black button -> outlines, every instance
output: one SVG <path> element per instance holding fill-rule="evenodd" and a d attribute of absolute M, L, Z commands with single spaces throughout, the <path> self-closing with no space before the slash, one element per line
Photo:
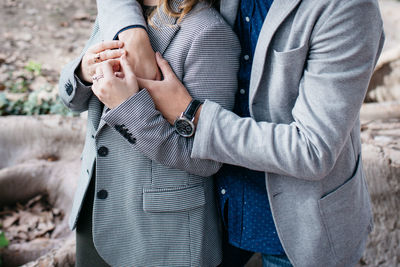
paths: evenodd
<path fill-rule="evenodd" d="M 66 91 L 69 96 L 72 94 L 73 90 L 73 86 L 70 81 L 67 81 L 65 85 L 65 87 Z"/>
<path fill-rule="evenodd" d="M 98 155 L 103 157 L 107 156 L 108 152 L 108 148 L 103 146 L 99 148 L 98 151 Z"/>
<path fill-rule="evenodd" d="M 105 190 L 101 190 L 97 192 L 97 198 L 100 199 L 106 199 L 108 195 L 108 192 Z"/>
<path fill-rule="evenodd" d="M 136 142 L 136 138 L 129 138 L 131 137 L 127 138 L 127 139 L 131 144 L 135 144 Z"/>

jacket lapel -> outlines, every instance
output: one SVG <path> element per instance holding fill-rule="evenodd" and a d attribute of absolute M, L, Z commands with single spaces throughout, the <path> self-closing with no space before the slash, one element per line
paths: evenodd
<path fill-rule="evenodd" d="M 163 54 L 169 45 L 171 41 L 180 28 L 179 24 L 177 24 L 177 19 L 169 16 L 164 12 L 163 7 L 161 7 L 153 16 L 151 19 L 151 24 L 154 24 L 148 26 L 148 34 L 154 51 L 157 51 Z M 172 2 L 172 7 L 176 10 L 178 10 L 180 4 L 183 0 L 176 0 Z"/>
<path fill-rule="evenodd" d="M 253 103 L 254 97 L 259 86 L 263 71 L 267 52 L 270 43 L 272 38 L 276 31 L 279 26 L 296 6 L 300 3 L 301 0 L 274 0 L 274 1 L 270 9 L 264 22 L 260 33 L 255 52 L 252 66 L 252 70 L 250 82 L 250 91 L 249 104 Z M 250 107 L 251 110 L 251 104 Z"/>

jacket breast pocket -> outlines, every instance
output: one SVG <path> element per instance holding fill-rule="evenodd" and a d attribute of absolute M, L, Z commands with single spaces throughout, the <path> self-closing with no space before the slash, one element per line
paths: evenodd
<path fill-rule="evenodd" d="M 143 207 L 144 211 L 149 213 L 154 212 L 160 213 L 161 212 L 173 212 L 186 211 L 200 207 L 206 204 L 204 188 L 202 184 L 197 185 L 185 186 L 174 187 L 158 188 L 143 188 Z"/>
<path fill-rule="evenodd" d="M 289 65 L 287 66 L 300 65 L 304 65 L 305 59 L 307 58 L 308 50 L 308 43 L 305 43 L 295 48 L 288 50 L 279 51 L 276 49 L 273 50 L 273 63 L 276 64 L 284 66 Z"/>
<path fill-rule="evenodd" d="M 335 190 L 322 197 L 319 201 L 319 207 L 322 219 L 332 248 L 337 260 L 339 261 L 344 258 L 351 257 L 360 247 L 366 239 L 368 234 L 372 229 L 372 213 L 370 203 L 370 198 L 362 170 L 362 163 L 361 156 L 359 155 L 353 176 Z"/>

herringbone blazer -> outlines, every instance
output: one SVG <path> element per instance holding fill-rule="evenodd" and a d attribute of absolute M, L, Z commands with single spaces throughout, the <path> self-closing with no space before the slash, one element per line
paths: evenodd
<path fill-rule="evenodd" d="M 74 229 L 90 179 L 96 179 L 95 188 L 97 195 L 94 201 L 93 214 L 93 239 L 100 256 L 112 266 L 217 266 L 221 260 L 221 241 L 220 222 L 216 204 L 213 180 L 210 176 L 218 170 L 221 164 L 210 160 L 190 159 L 193 138 L 180 137 L 156 109 L 148 92 L 144 89 L 130 98 L 114 109 L 107 111 L 92 92 L 90 86 L 85 86 L 74 73 L 78 67 L 84 53 L 88 47 L 104 39 L 104 35 L 98 23 L 102 18 L 98 17 L 91 37 L 81 55 L 66 66 L 62 72 L 59 85 L 60 95 L 65 104 L 74 111 L 88 111 L 87 131 L 86 140 L 82 156 L 82 168 L 70 218 L 70 227 Z M 155 27 L 147 27 L 151 42 L 155 51 L 159 51 L 170 63 L 175 73 L 196 99 L 212 99 L 228 109 L 232 109 L 237 83 L 236 79 L 240 49 L 238 41 L 232 30 L 221 18 L 220 14 L 204 4 L 199 4 L 178 24 L 176 20 L 161 12 L 151 19 Z"/>
<path fill-rule="evenodd" d="M 370 78 L 384 42 L 383 28 L 377 0 L 274 0 L 262 27 L 255 52 L 252 68 L 249 97 L 251 118 L 240 118 L 211 100 L 203 105 L 192 151 L 192 158 L 212 159 L 265 172 L 267 188 L 271 209 L 280 239 L 287 255 L 294 266 L 314 267 L 325 266 L 354 266 L 363 254 L 368 234 L 372 228 L 373 222 L 370 199 L 362 166 L 359 112 Z M 111 38 L 118 30 L 130 25 L 141 25 L 139 11 L 127 5 L 135 5 L 129 0 L 112 0 L 127 9 L 110 25 L 103 23 L 107 39 Z M 230 25 L 234 25 L 240 0 L 220 0 L 220 12 Z M 103 0 L 104 7 L 111 0 Z"/>

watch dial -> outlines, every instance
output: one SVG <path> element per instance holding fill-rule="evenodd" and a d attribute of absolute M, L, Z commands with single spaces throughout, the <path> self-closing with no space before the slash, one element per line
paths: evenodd
<path fill-rule="evenodd" d="M 181 135 L 187 137 L 192 135 L 193 131 L 193 126 L 190 121 L 186 120 L 178 120 L 175 124 L 176 131 Z"/>

